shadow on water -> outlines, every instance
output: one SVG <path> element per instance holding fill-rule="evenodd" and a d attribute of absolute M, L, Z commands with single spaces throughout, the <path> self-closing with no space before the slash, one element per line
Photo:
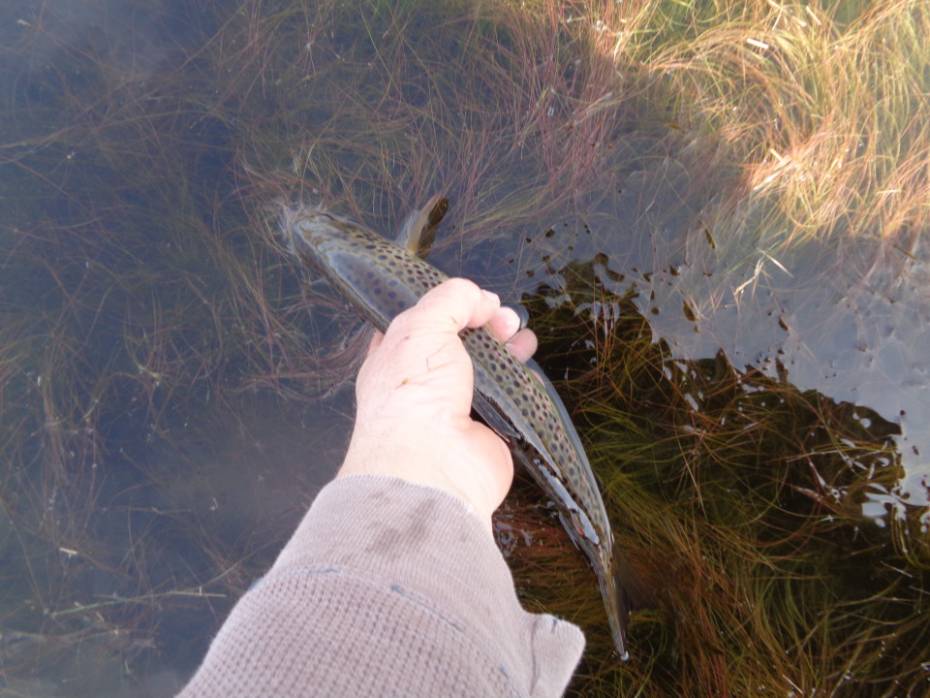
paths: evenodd
<path fill-rule="evenodd" d="M 453 201 L 429 259 L 448 272 L 467 274 L 532 310 L 543 365 L 564 392 L 603 486 L 643 606 L 633 615 L 631 664 L 615 663 L 592 577 L 535 491 L 521 482 L 495 522 L 527 605 L 563 614 L 585 626 L 590 649 L 571 690 L 578 695 L 754 694 L 917 695 L 927 680 L 926 376 L 927 252 L 916 227 L 886 237 L 848 234 L 849 216 L 822 234 L 779 242 L 768 233 L 791 224 L 762 188 L 748 185 L 737 142 L 687 109 L 679 85 L 645 63 L 617 59 L 623 35 L 604 28 L 636 18 L 607 8 L 596 23 L 583 3 L 541 3 L 529 10 L 506 3 L 109 2 L 88 0 L 59 7 L 10 2 L 0 14 L 0 201 L 0 575 L 0 690 L 13 695 L 171 695 L 191 672 L 234 601 L 265 571 L 313 496 L 338 465 L 351 422 L 350 380 L 365 338 L 338 298 L 295 265 L 276 240 L 276 201 L 317 200 L 386 233 L 437 190 Z"/>

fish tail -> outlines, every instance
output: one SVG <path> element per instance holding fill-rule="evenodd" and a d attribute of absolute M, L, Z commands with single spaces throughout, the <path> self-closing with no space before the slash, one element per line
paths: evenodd
<path fill-rule="evenodd" d="M 601 584 L 611 634 L 617 653 L 625 661 L 629 658 L 627 632 L 629 615 L 632 610 L 652 606 L 654 602 L 638 575 L 634 571 L 619 546 L 614 542 Z"/>
<path fill-rule="evenodd" d="M 613 597 L 608 614 L 608 618 L 612 639 L 616 650 L 620 658 L 625 661 L 629 659 L 627 636 L 627 628 L 629 612 L 629 601 L 624 589 L 619 580 L 615 577 L 611 584 L 610 592 Z"/>

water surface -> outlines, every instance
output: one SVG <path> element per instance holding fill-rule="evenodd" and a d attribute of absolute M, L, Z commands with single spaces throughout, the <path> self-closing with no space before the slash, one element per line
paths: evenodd
<path fill-rule="evenodd" d="M 191 673 L 235 600 L 265 571 L 313 497 L 338 466 L 352 424 L 351 380 L 366 339 L 335 293 L 293 262 L 273 235 L 280 200 L 310 199 L 392 236 L 408 212 L 439 190 L 452 202 L 428 259 L 449 274 L 464 274 L 528 307 L 542 342 L 538 359 L 563 392 L 596 468 L 645 602 L 632 620 L 632 664 L 616 665 L 589 573 L 534 488 L 521 482 L 498 519 L 497 532 L 527 605 L 563 614 L 586 627 L 590 649 L 572 692 L 607 696 L 641 687 L 649 694 L 834 691 L 838 695 L 917 695 L 926 682 L 928 489 L 930 298 L 926 231 L 849 230 L 839 221 L 816 237 L 773 237 L 773 228 L 790 226 L 763 193 L 746 186 L 743 166 L 722 133 L 681 117 L 667 82 L 647 65 L 623 66 L 597 42 L 606 30 L 583 12 L 536 12 L 502 3 L 199 3 L 143 2 L 8 3 L 0 13 L 0 200 L 0 558 L 0 690 L 11 695 L 172 695 Z"/>

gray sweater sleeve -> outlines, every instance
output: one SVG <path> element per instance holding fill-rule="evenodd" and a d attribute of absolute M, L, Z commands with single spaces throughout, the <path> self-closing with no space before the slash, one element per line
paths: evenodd
<path fill-rule="evenodd" d="M 460 500 L 442 492 L 385 476 L 353 476 L 335 480 L 324 488 L 266 576 L 240 599 L 211 645 L 203 663 L 181 694 L 182 698 L 249 696 L 387 696 L 424 697 L 561 696 L 583 651 L 584 637 L 577 626 L 552 616 L 526 613 L 520 606 L 509 569 L 489 533 Z"/>

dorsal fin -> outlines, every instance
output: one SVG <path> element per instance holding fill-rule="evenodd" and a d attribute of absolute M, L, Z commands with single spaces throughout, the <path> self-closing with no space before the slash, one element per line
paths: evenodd
<path fill-rule="evenodd" d="M 396 238 L 396 243 L 419 257 L 425 257 L 434 240 L 436 228 L 448 209 L 448 200 L 439 193 L 431 197 L 423 208 L 414 211 L 407 217 Z"/>

